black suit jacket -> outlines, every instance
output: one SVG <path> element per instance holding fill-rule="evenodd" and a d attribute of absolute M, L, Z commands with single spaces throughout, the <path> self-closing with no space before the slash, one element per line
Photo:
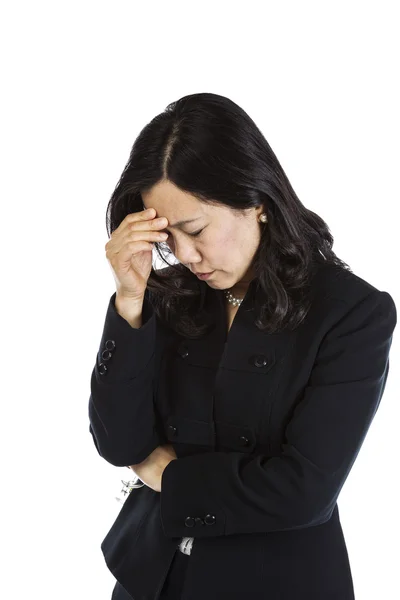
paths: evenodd
<path fill-rule="evenodd" d="M 142 327 L 134 330 L 115 310 L 115 292 L 110 299 L 96 361 L 92 374 L 89 407 L 90 430 L 99 455 L 111 464 L 121 467 L 142 462 L 159 444 L 172 443 L 179 459 L 171 461 L 163 473 L 161 494 L 146 487 L 133 489 L 101 546 L 107 564 L 117 580 L 115 592 L 125 590 L 136 600 L 156 600 L 182 535 L 195 537 L 185 583 L 183 600 L 259 599 L 278 600 L 353 600 L 353 584 L 346 546 L 339 518 L 337 499 L 361 447 L 384 392 L 389 369 L 389 352 L 397 319 L 395 303 L 389 293 L 381 291 L 354 274 L 325 264 L 316 274 L 312 285 L 313 303 L 305 321 L 294 331 L 265 334 L 254 325 L 255 304 L 266 299 L 253 279 L 228 333 L 224 294 L 202 282 L 202 315 L 216 325 L 210 333 L 197 341 L 179 336 L 156 317 L 146 292 Z"/>

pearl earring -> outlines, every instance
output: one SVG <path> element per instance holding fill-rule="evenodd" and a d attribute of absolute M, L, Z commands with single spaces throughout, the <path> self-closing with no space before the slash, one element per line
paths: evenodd
<path fill-rule="evenodd" d="M 267 215 L 266 213 L 262 213 L 259 218 L 259 221 L 266 223 L 268 220 Z"/>

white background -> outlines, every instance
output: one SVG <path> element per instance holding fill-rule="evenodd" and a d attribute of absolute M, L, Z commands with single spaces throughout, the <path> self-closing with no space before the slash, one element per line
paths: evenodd
<path fill-rule="evenodd" d="M 116 288 L 104 249 L 106 238 L 105 209 L 139 131 L 170 102 L 190 93 L 211 92 L 226 95 L 245 109 L 259 126 L 280 161 L 302 203 L 326 220 L 335 238 L 334 250 L 358 275 L 400 302 L 399 277 L 399 42 L 398 2 L 257 2 L 80 2 L 3 2 L 0 18 L 1 62 L 1 202 L 2 316 L 1 523 L 2 555 L 1 597 L 5 599 L 109 600 L 115 580 L 106 566 L 99 546 L 121 507 L 114 499 L 130 471 L 110 465 L 98 455 L 89 432 L 88 407 L 90 377 L 100 341 L 107 305 Z M 399 522 L 399 343 L 393 338 L 390 372 L 383 400 L 339 499 L 340 515 L 350 558 L 357 600 L 399 599 Z"/>

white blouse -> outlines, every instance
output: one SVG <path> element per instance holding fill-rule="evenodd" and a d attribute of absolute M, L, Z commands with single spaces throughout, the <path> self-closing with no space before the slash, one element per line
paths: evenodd
<path fill-rule="evenodd" d="M 179 550 L 183 553 L 189 555 L 191 554 L 192 546 L 193 546 L 194 538 L 192 537 L 182 537 L 182 539 L 178 546 Z"/>

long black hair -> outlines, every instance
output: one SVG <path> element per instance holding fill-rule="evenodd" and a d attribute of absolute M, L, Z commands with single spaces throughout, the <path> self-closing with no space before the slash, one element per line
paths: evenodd
<path fill-rule="evenodd" d="M 287 328 L 294 329 L 303 321 L 311 305 L 309 293 L 312 276 L 320 264 L 333 264 L 342 269 L 351 271 L 350 267 L 336 256 L 332 249 L 333 239 L 328 226 L 322 218 L 304 206 L 295 193 L 283 169 L 264 136 L 249 115 L 233 101 L 223 96 L 210 93 L 200 93 L 185 96 L 169 104 L 163 112 L 153 118 L 141 131 L 134 143 L 128 160 L 107 207 L 106 224 L 109 237 L 129 213 L 143 211 L 141 192 L 166 179 L 182 190 L 191 194 L 202 202 L 227 206 L 238 212 L 263 205 L 269 221 L 263 226 L 260 243 L 253 261 L 254 272 L 268 299 L 257 316 L 256 325 L 266 332 L 272 333 Z M 180 334 L 191 337 L 203 335 L 207 327 L 196 321 L 197 308 L 202 286 L 207 285 L 180 263 L 170 264 L 167 259 L 171 251 L 165 242 L 157 242 L 154 249 L 168 268 L 152 269 L 147 284 L 147 289 L 156 313 Z"/>

